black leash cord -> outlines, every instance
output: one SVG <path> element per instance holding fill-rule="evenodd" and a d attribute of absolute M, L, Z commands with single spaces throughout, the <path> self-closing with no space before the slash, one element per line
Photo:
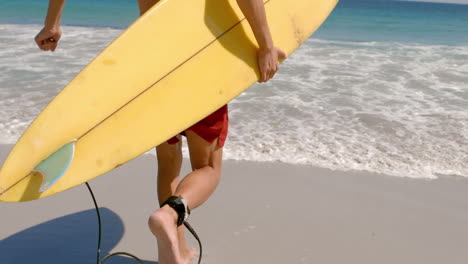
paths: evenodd
<path fill-rule="evenodd" d="M 200 253 L 198 263 L 199 264 L 201 263 L 202 255 L 202 246 L 201 241 L 199 237 L 195 231 L 190 224 L 186 221 L 185 220 L 184 225 L 196 239 L 199 245 L 200 251 Z"/>
<path fill-rule="evenodd" d="M 117 255 L 125 255 L 130 257 L 142 264 L 144 264 L 144 262 L 137 257 L 129 253 L 123 252 L 119 252 L 113 253 L 107 256 L 101 260 L 100 257 L 101 245 L 102 229 L 102 225 L 100 211 L 94 195 L 92 190 L 89 184 L 86 181 L 86 185 L 92 197 L 94 203 L 98 218 L 98 231 L 99 229 L 98 236 L 97 257 L 96 264 L 101 264 L 108 260 L 110 258 Z"/>
<path fill-rule="evenodd" d="M 102 225 L 100 211 L 94 195 L 92 190 L 87 181 L 86 185 L 92 197 L 95 207 L 98 219 L 98 231 L 99 229 L 98 235 L 97 258 L 97 264 L 101 264 L 108 260 L 110 258 L 117 255 L 125 255 L 130 257 L 142 264 L 144 264 L 144 262 L 137 257 L 129 253 L 125 252 L 119 252 L 113 253 L 107 256 L 101 260 L 100 257 L 101 246 L 102 230 Z M 200 251 L 200 253 L 198 263 L 199 264 L 201 263 L 202 255 L 202 246 L 200 238 L 190 224 L 186 221 L 185 220 L 184 225 L 196 239 L 199 245 Z"/>

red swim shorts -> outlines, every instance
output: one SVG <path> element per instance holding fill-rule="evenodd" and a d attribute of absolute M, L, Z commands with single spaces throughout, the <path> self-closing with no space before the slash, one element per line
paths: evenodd
<path fill-rule="evenodd" d="M 218 145 L 223 147 L 227 136 L 228 130 L 228 109 L 227 105 L 225 105 L 197 123 L 187 129 L 187 130 L 191 130 L 208 142 L 212 143 L 212 142 L 218 138 Z M 173 144 L 180 142 L 176 135 L 167 141 L 168 144 Z M 185 136 L 185 131 L 179 134 Z"/>

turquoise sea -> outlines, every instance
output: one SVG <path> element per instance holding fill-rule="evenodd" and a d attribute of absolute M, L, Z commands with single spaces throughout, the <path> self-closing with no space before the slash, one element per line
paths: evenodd
<path fill-rule="evenodd" d="M 225 159 L 284 162 L 311 165 L 340 170 L 363 170 L 398 176 L 421 178 L 432 178 L 442 175 L 455 175 L 468 177 L 468 75 L 468 4 L 453 4 L 380 0 L 342 0 L 326 22 L 306 43 L 283 64 L 275 79 L 265 84 L 257 84 L 230 104 L 230 132 L 225 151 Z M 43 22 L 48 0 L 0 0 L 0 143 L 13 144 L 32 120 L 63 87 L 96 55 L 138 17 L 138 9 L 135 0 L 68 0 L 62 21 L 65 26 L 59 49 L 54 53 L 39 52 L 33 41 Z"/>
<path fill-rule="evenodd" d="M 443 44 L 454 45 L 468 45 L 468 0 L 466 5 L 384 0 L 342 0 L 337 8 L 324 25 L 316 34 L 317 38 L 332 40 L 355 41 L 390 41 L 410 43 Z M 136 0 L 69 0 L 66 5 L 63 21 L 64 25 L 91 27 L 107 27 L 123 29 L 132 23 L 139 15 Z M 42 24 L 47 8 L 48 0 L 0 0 L 0 23 L 25 24 Z"/>

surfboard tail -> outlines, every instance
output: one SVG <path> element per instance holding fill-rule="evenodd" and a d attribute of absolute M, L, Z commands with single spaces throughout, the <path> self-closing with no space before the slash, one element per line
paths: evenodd
<path fill-rule="evenodd" d="M 10 186 L 6 186 L 0 187 L 0 200 L 6 197 L 8 192 L 17 192 L 32 191 L 38 195 L 39 195 L 46 191 L 51 187 L 66 173 L 72 162 L 75 154 L 75 146 L 76 140 L 64 145 L 39 164 L 27 175 L 23 177 L 18 181 Z M 27 187 L 22 186 L 24 181 L 27 181 Z"/>

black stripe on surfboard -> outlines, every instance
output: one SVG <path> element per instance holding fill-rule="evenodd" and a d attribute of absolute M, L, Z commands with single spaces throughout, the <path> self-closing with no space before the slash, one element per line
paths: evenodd
<path fill-rule="evenodd" d="M 175 67 L 170 71 L 163 76 L 133 98 L 112 113 L 86 132 L 78 138 L 76 139 L 77 141 L 82 138 L 88 134 L 97 127 L 99 126 L 114 115 L 115 114 L 128 105 L 152 88 L 155 85 L 164 79 L 178 69 L 189 61 L 196 56 L 201 52 L 210 46 L 223 36 L 240 24 L 247 19 L 244 17 L 213 40 L 207 44 L 199 50 Z M 264 6 L 265 5 L 272 0 L 268 0 L 264 2 Z"/>

